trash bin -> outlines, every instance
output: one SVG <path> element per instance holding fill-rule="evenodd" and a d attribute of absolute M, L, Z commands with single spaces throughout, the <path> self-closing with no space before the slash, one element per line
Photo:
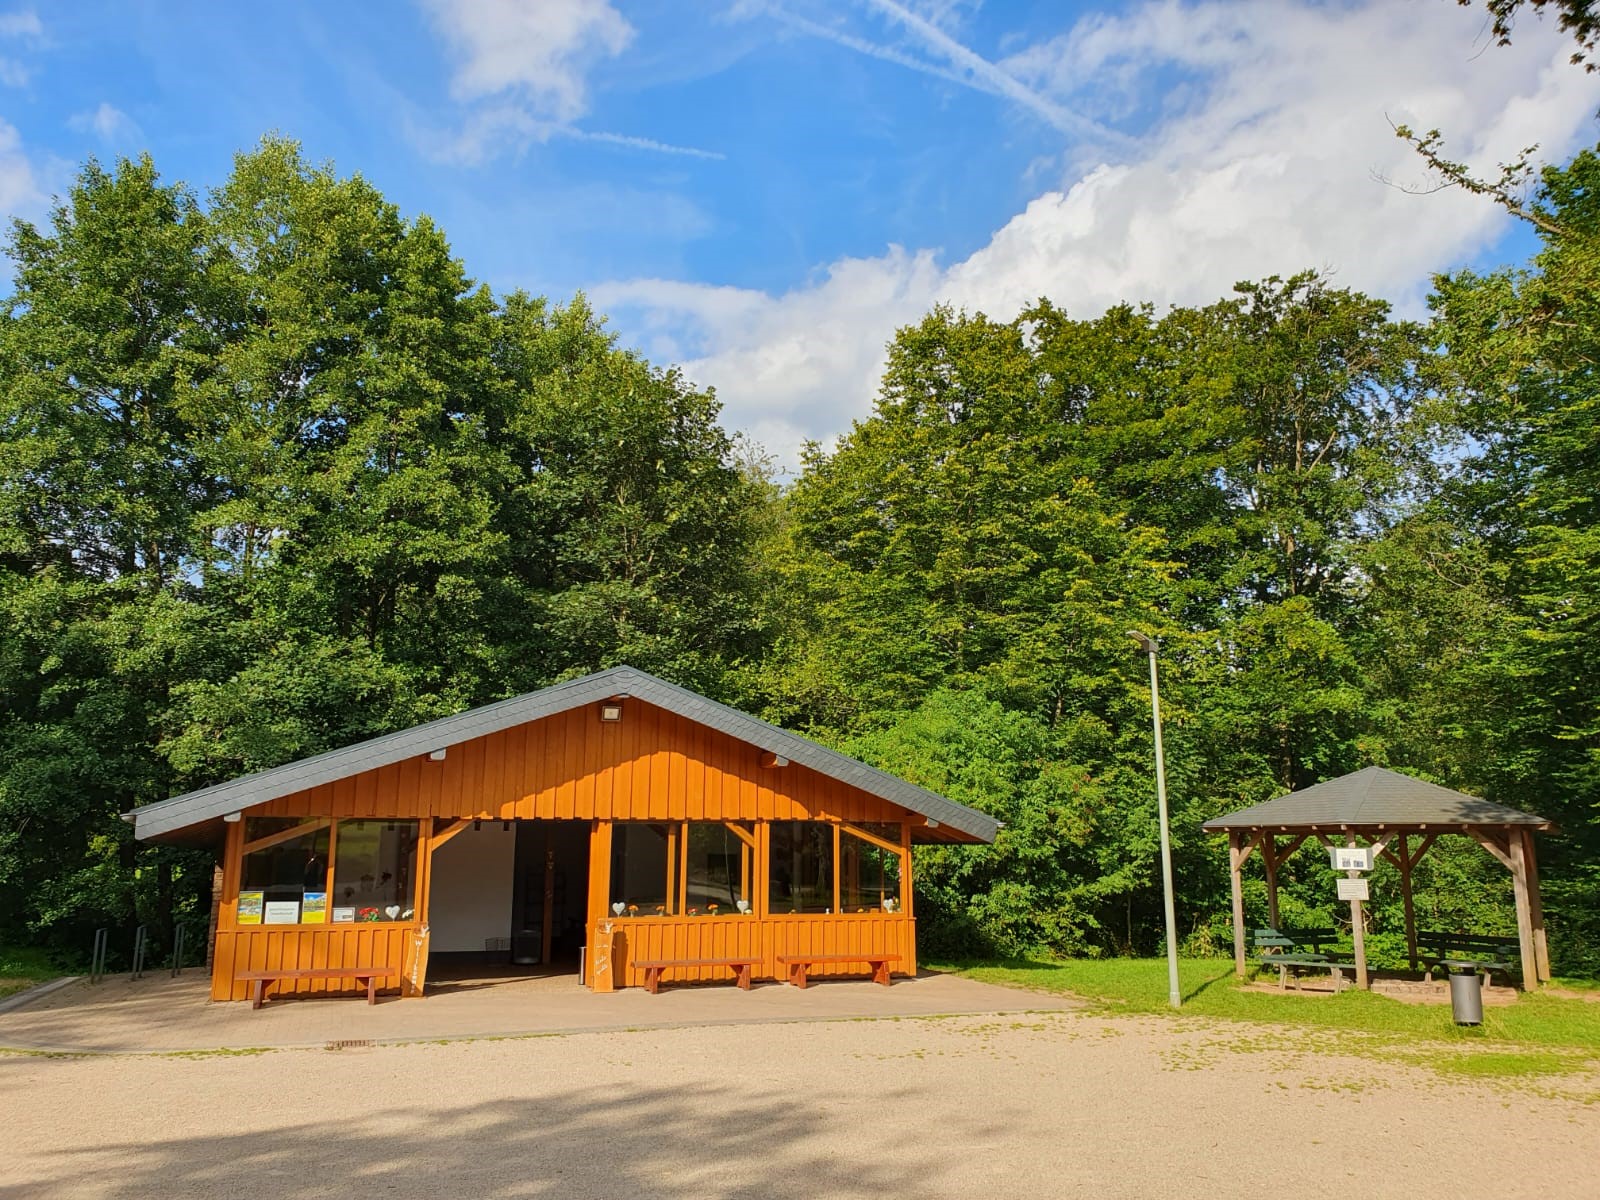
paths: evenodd
<path fill-rule="evenodd" d="M 1457 1025 L 1481 1025 L 1483 1016 L 1482 997 L 1482 983 L 1475 966 L 1451 966 L 1449 980 L 1453 1019 Z"/>

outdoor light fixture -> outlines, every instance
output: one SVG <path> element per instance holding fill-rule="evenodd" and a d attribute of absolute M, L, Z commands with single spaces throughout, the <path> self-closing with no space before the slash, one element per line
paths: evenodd
<path fill-rule="evenodd" d="M 447 755 L 447 750 L 442 748 L 429 752 L 427 757 L 431 761 L 435 762 L 444 761 Z"/>
<path fill-rule="evenodd" d="M 1166 792 L 1157 670 L 1158 642 L 1141 632 L 1130 630 L 1128 634 L 1148 656 L 1151 686 L 1160 838 L 1164 897 L 1165 930 L 1169 979 L 1169 1001 L 1174 1008 L 1181 1007 L 1181 994 L 1178 975 L 1175 911 L 1172 875 L 1167 799 Z"/>
<path fill-rule="evenodd" d="M 622 719 L 622 706 L 620 702 L 614 701 L 609 701 L 601 704 L 599 712 L 601 722 L 611 723 L 618 722 Z"/>
<path fill-rule="evenodd" d="M 224 822 L 229 823 L 237 823 L 242 820 L 242 812 L 236 811 L 226 814 L 223 818 Z"/>

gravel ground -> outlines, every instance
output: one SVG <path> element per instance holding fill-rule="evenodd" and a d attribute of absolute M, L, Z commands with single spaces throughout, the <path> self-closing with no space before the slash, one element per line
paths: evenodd
<path fill-rule="evenodd" d="M 196 1056 L 0 1057 L 0 1194 L 9 1197 L 266 1197 L 608 1197 L 923 1196 L 1172 1197 L 1257 1195 L 1282 1190 L 1413 1198 L 1489 1178 L 1496 1197 L 1600 1195 L 1600 1071 L 1559 1076 L 1556 1088 L 1475 1084 L 1305 1047 L 1287 1055 L 1259 1027 L 1044 1013 L 664 1029 L 342 1050 L 308 1049 Z"/>

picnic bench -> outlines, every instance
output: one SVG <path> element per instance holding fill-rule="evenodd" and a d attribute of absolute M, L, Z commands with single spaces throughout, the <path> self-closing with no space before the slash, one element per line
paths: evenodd
<path fill-rule="evenodd" d="M 1425 979 L 1431 983 L 1434 970 L 1450 961 L 1470 962 L 1483 972 L 1485 987 L 1489 982 L 1491 973 L 1497 971 L 1509 974 L 1520 967 L 1520 944 L 1517 938 L 1418 930 L 1417 943 L 1425 952 Z"/>
<path fill-rule="evenodd" d="M 890 986 L 890 965 L 900 962 L 900 956 L 892 954 L 864 953 L 846 954 L 777 955 L 776 962 L 786 968 L 787 981 L 802 990 L 808 986 L 808 972 L 813 966 L 845 963 L 866 963 L 872 968 L 872 981 L 885 986 Z"/>
<path fill-rule="evenodd" d="M 658 994 L 663 971 L 674 968 L 715 967 L 729 967 L 735 972 L 735 981 L 739 989 L 749 991 L 751 986 L 752 969 L 761 962 L 758 958 L 713 958 L 636 960 L 633 965 L 645 971 L 645 989 L 650 995 Z"/>
<path fill-rule="evenodd" d="M 1279 988 L 1286 991 L 1289 974 L 1293 974 L 1297 990 L 1301 990 L 1301 972 L 1306 970 L 1330 972 L 1336 993 L 1344 986 L 1343 968 L 1349 964 L 1334 961 L 1319 949 L 1321 942 L 1333 940 L 1333 931 L 1319 930 L 1280 931 L 1272 928 L 1255 929 L 1254 941 L 1257 965 L 1277 968 L 1279 975 Z M 1303 949 L 1307 943 L 1315 947 L 1309 951 Z"/>
<path fill-rule="evenodd" d="M 248 971 L 237 973 L 234 979 L 251 983 L 252 1010 L 263 1007 L 267 991 L 275 982 L 308 979 L 347 979 L 366 983 L 368 1004 L 376 1004 L 376 982 L 380 978 L 399 974 L 398 968 L 391 967 L 342 967 Z"/>

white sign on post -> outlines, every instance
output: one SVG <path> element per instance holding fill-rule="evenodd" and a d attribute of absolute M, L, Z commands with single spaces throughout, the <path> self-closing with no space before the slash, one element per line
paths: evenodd
<path fill-rule="evenodd" d="M 1359 847 L 1338 846 L 1330 848 L 1332 867 L 1337 870 L 1369 871 L 1373 869 L 1374 852 L 1372 847 Z"/>
<path fill-rule="evenodd" d="M 1368 880 L 1361 878 L 1341 878 L 1336 880 L 1338 900 L 1351 901 L 1357 900 L 1364 901 L 1369 900 L 1369 887 Z"/>

